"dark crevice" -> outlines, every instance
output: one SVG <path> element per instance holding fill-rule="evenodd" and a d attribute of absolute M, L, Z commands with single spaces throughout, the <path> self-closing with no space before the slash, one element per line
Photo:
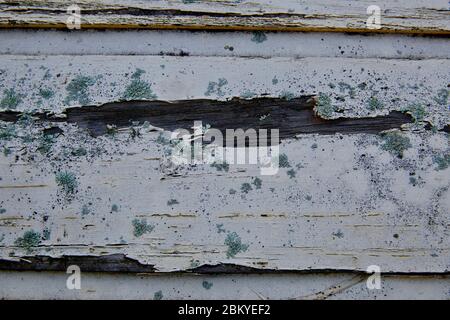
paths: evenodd
<path fill-rule="evenodd" d="M 258 13 L 221 12 L 207 11 L 200 11 L 176 9 L 150 9 L 133 7 L 119 8 L 117 6 L 109 8 L 92 8 L 94 9 L 86 8 L 82 10 L 84 15 L 106 15 L 110 14 L 123 15 L 127 15 L 139 17 L 160 16 L 175 17 L 179 16 L 186 17 L 206 17 L 204 16 L 220 18 L 236 18 L 240 17 L 245 18 L 286 18 L 295 17 L 302 18 L 327 19 L 329 15 L 317 14 L 314 15 L 291 12 L 293 13 L 268 13 L 264 12 Z M 0 5 L 0 8 L 4 7 L 6 12 L 24 12 L 36 14 L 40 14 L 59 13 L 64 14 L 68 11 L 66 7 L 59 7 L 45 8 L 25 6 L 20 4 L 8 3 L 8 5 Z M 346 17 L 350 18 L 353 16 L 348 16 Z"/>
<path fill-rule="evenodd" d="M 147 122 L 153 126 L 170 131 L 178 129 L 186 129 L 191 131 L 195 121 L 201 121 L 204 126 L 209 125 L 213 128 L 220 130 L 225 137 L 225 129 L 270 129 L 279 129 L 280 139 L 292 138 L 299 134 L 333 134 L 337 133 L 346 134 L 362 133 L 377 134 L 383 131 L 400 127 L 404 124 L 414 122 L 410 115 L 396 111 L 391 111 L 388 115 L 360 118 L 343 118 L 327 120 L 317 116 L 314 110 L 315 101 L 313 96 L 304 96 L 289 100 L 277 98 L 257 98 L 248 100 L 236 98 L 226 101 L 209 100 L 205 99 L 193 100 L 165 101 L 133 101 L 108 103 L 101 106 L 89 106 L 69 108 L 64 111 L 65 118 L 55 117 L 49 114 L 34 114 L 41 120 L 56 122 L 65 122 L 77 124 L 81 128 L 87 129 L 91 135 L 95 137 L 106 134 L 108 130 L 107 125 L 115 125 L 118 129 L 130 127 L 135 122 L 143 123 Z M 21 113 L 8 111 L 0 113 L 0 120 L 9 121 L 17 121 Z"/>
<path fill-rule="evenodd" d="M 136 260 L 129 258 L 122 254 L 111 254 L 113 255 L 99 256 L 64 256 L 57 258 L 46 256 L 28 256 L 19 261 L 13 261 L 0 259 L 0 270 L 15 271 L 66 271 L 69 266 L 76 265 L 83 271 L 88 272 L 131 272 L 135 273 L 150 272 L 154 272 L 156 271 L 153 265 L 149 265 L 141 264 Z"/>
<path fill-rule="evenodd" d="M 319 269 L 271 269 L 257 268 L 228 263 L 220 263 L 216 265 L 205 264 L 191 269 L 167 272 L 160 272 L 151 264 L 142 264 L 137 260 L 130 258 L 123 254 L 111 254 L 113 255 L 95 256 L 72 256 L 64 255 L 60 257 L 41 256 L 43 255 L 21 257 L 19 261 L 0 259 L 0 271 L 36 271 L 59 272 L 66 272 L 68 267 L 72 265 L 78 266 L 82 272 L 124 273 L 147 273 L 172 274 L 207 274 L 211 275 L 230 274 L 334 274 L 332 273 L 363 275 L 367 275 L 367 271 L 346 269 L 333 268 Z M 442 272 L 401 272 L 388 271 L 383 273 L 383 275 L 403 276 L 450 276 L 450 270 L 445 270 Z"/>

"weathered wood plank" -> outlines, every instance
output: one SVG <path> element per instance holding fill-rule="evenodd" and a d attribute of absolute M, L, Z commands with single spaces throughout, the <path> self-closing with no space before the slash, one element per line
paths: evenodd
<path fill-rule="evenodd" d="M 367 29 L 366 22 L 368 18 L 367 8 L 374 3 L 368 0 L 350 1 L 300 1 L 288 0 L 275 2 L 267 0 L 255 2 L 251 1 L 217 1 L 213 0 L 201 1 L 163 1 L 103 0 L 93 1 L 81 0 L 76 2 L 82 8 L 82 28 L 119 28 L 178 29 L 239 30 L 294 31 L 385 32 L 431 34 L 449 34 L 448 4 L 447 0 L 419 1 L 380 1 L 376 3 L 382 10 L 382 29 Z M 73 2 L 65 0 L 55 1 L 28 1 L 23 3 L 12 1 L 0 1 L 0 27 L 9 28 L 66 28 L 67 9 Z"/>
<path fill-rule="evenodd" d="M 290 270 L 327 269 L 364 270 L 371 264 L 379 264 L 384 272 L 447 272 L 449 251 L 448 216 L 449 208 L 448 169 L 437 171 L 432 156 L 448 152 L 448 138 L 442 134 L 406 135 L 412 144 L 400 159 L 376 145 L 384 143 L 382 139 L 369 135 L 354 136 L 310 137 L 300 136 L 298 141 L 289 141 L 281 146 L 282 153 L 286 155 L 290 168 L 282 168 L 277 175 L 259 178 L 259 170 L 251 166 L 230 165 L 229 171 L 218 171 L 209 164 L 174 168 L 166 167 L 163 150 L 155 141 L 159 137 L 143 134 L 134 144 L 126 132 L 112 141 L 104 140 L 91 141 L 82 135 L 67 130 L 52 148 L 51 155 L 42 156 L 33 146 L 24 154 L 23 146 L 17 143 L 7 145 L 17 151 L 1 160 L 1 206 L 6 210 L 1 217 L 1 253 L 4 260 L 31 254 L 57 257 L 63 255 L 103 255 L 119 253 L 154 266 L 157 271 L 185 270 L 201 264 L 231 263 L 264 269 Z M 57 173 L 66 171 L 74 175 L 74 189 L 63 189 L 54 181 Z M 138 231 L 151 224 L 151 232 L 142 234 Z M 85 156 L 76 156 L 80 147 L 89 153 Z M 20 154 L 31 156 L 34 160 L 20 160 Z M 31 230 L 40 235 L 26 234 Z"/>
<path fill-rule="evenodd" d="M 14 110 L 20 112 L 53 112 L 58 117 L 71 108 L 86 105 L 97 106 L 119 100 L 149 100 L 217 99 L 219 104 L 232 97 L 292 97 L 308 95 L 326 96 L 332 109 L 328 115 L 331 119 L 355 119 L 387 115 L 390 111 L 408 109 L 416 121 L 403 127 L 399 134 L 404 146 L 392 145 L 384 137 L 368 133 L 326 135 L 302 134 L 283 141 L 280 148 L 285 163 L 277 175 L 260 177 L 259 166 L 246 165 L 214 166 L 207 164 L 173 166 L 168 162 L 167 151 L 171 148 L 151 124 L 134 123 L 110 135 L 92 137 L 84 130 L 58 120 L 45 122 L 23 118 L 13 125 L 2 122 L 0 146 L 4 151 L 0 158 L 0 253 L 3 260 L 16 260 L 29 256 L 98 256 L 121 254 L 162 272 L 188 270 L 203 265 L 231 264 L 265 270 L 333 270 L 365 271 L 369 265 L 378 264 L 383 272 L 448 273 L 450 209 L 449 170 L 445 160 L 449 150 L 448 133 L 438 131 L 448 124 L 448 59 L 432 59 L 425 61 L 325 58 L 288 59 L 284 58 L 254 59 L 217 57 L 77 56 L 4 56 L 0 58 L 2 112 Z M 43 130 L 57 126 L 61 128 L 50 134 L 44 134 Z M 434 130 L 424 130 L 428 121 L 435 126 Z M 68 172 L 64 179 L 56 178 L 61 172 Z M 372 97 L 376 97 L 379 103 L 371 105 Z"/>
<path fill-rule="evenodd" d="M 0 296 L 5 299 L 151 299 L 177 299 L 181 300 L 192 299 L 212 299 L 233 300 L 250 299 L 254 300 L 277 299 L 327 299 L 331 300 L 342 299 L 374 300 L 393 299 L 438 299 L 442 300 L 449 299 L 450 276 L 398 276 L 382 275 L 382 286 L 380 290 L 368 290 L 366 286 L 367 277 L 355 277 L 350 274 L 343 273 L 281 274 L 212 275 L 197 275 L 191 274 L 175 275 L 171 274 L 163 275 L 140 274 L 82 273 L 80 290 L 69 290 L 65 288 L 68 275 L 62 272 L 9 272 L 1 271 L 0 276 Z"/>
<path fill-rule="evenodd" d="M 431 122 L 438 130 L 448 124 L 448 109 L 449 59 L 406 60 L 402 59 L 362 59 L 314 57 L 301 59 L 285 58 L 193 57 L 153 56 L 36 56 L 2 55 L 0 61 L 0 69 L 2 80 L 0 84 L 0 99 L 4 99 L 4 103 L 0 104 L 0 111 L 12 110 L 22 112 L 43 111 L 61 114 L 68 108 L 83 105 L 102 105 L 113 101 L 136 100 L 176 100 L 209 99 L 226 100 L 235 97 L 252 98 L 260 96 L 288 99 L 303 96 L 324 94 L 325 100 L 330 99 L 329 118 L 349 118 L 385 115 L 392 111 L 416 110 L 418 105 L 426 109 L 422 120 Z"/>
<path fill-rule="evenodd" d="M 266 40 L 262 42 L 251 41 L 254 36 L 252 32 L 214 32 L 163 30 L 111 30 L 107 32 L 92 30 L 85 32 L 81 31 L 68 33 L 61 30 L 36 30 L 30 29 L 6 30 L 0 29 L 0 54 L 21 55 L 129 55 L 155 55 L 178 56 L 182 55 L 197 56 L 218 56 L 268 58 L 280 57 L 303 58 L 322 57 L 394 59 L 406 59 L 410 60 L 429 59 L 446 59 L 450 58 L 447 41 L 441 37 L 420 37 L 408 35 L 384 34 L 357 34 L 321 33 L 265 32 Z"/>

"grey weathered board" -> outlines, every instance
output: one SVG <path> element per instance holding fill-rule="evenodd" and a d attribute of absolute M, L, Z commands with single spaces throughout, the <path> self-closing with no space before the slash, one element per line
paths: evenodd
<path fill-rule="evenodd" d="M 0 1 L 0 26 L 7 28 L 32 28 L 36 30 L 0 30 L 0 267 L 5 287 L 17 279 L 12 271 L 62 271 L 70 264 L 80 265 L 85 272 L 167 273 L 176 271 L 209 274 L 265 272 L 269 284 L 273 273 L 290 272 L 283 281 L 301 281 L 306 287 L 299 291 L 276 292 L 275 297 L 305 298 L 354 297 L 362 292 L 362 275 L 371 264 L 394 277 L 384 290 L 413 290 L 432 297 L 445 297 L 450 267 L 450 174 L 449 117 L 450 55 L 448 49 L 449 17 L 447 1 L 415 1 L 381 2 L 383 27 L 379 30 L 365 29 L 367 1 L 262 2 L 232 1 L 78 1 L 83 10 L 82 29 L 113 29 L 109 31 L 52 31 L 39 28 L 65 28 L 67 1 L 17 2 Z M 280 128 L 281 169 L 275 176 L 262 176 L 258 165 L 213 164 L 173 165 L 167 154 L 174 148 L 167 140 L 174 128 L 190 128 L 197 119 L 218 129 L 257 128 Z M 241 297 L 270 297 L 255 275 L 250 275 Z M 277 33 L 156 31 L 117 31 L 123 29 L 190 29 L 282 31 Z M 101 289 L 114 275 L 88 275 L 104 298 L 108 295 Z M 290 33 L 285 31 L 329 31 L 395 33 L 391 34 Z M 188 282 L 186 296 L 197 289 L 189 275 L 183 281 L 166 274 L 169 283 Z M 26 281 L 44 281 L 53 274 L 25 273 Z M 135 284 L 137 298 L 159 282 Z M 0 297 L 15 297 L 19 291 L 0 289 Z M 85 287 L 82 295 L 65 297 L 93 297 L 93 290 Z M 423 291 L 422 280 L 435 287 L 435 292 Z M 439 36 L 413 37 L 397 33 L 435 34 Z M 382 294 L 362 294 L 367 298 L 381 298 Z M 225 277 L 213 280 L 225 287 Z M 174 292 L 166 295 L 174 299 L 181 294 Z M 329 285 L 342 280 L 342 288 Z M 223 290 L 216 297 L 229 298 Z M 122 275 L 121 281 L 134 281 Z M 242 281 L 243 274 L 232 279 Z"/>
<path fill-rule="evenodd" d="M 211 30 L 242 30 L 291 31 L 376 32 L 427 34 L 449 34 L 450 28 L 448 1 L 444 0 L 409 0 L 393 1 L 385 0 L 374 2 L 369 0 L 345 1 L 322 0 L 318 1 L 297 1 L 293 0 L 275 1 L 266 0 L 257 2 L 251 1 L 219 0 L 186 1 L 182 0 L 168 1 L 118 0 L 79 0 L 75 2 L 68 0 L 22 1 L 0 1 L 0 27 L 11 28 L 66 28 L 67 8 L 75 3 L 82 9 L 82 28 L 107 29 L 170 29 Z M 366 22 L 368 17 L 367 8 L 374 4 L 379 6 L 382 11 L 382 28 L 371 30 L 367 29 Z"/>
<path fill-rule="evenodd" d="M 184 274 L 139 274 L 83 273 L 80 290 L 67 290 L 61 289 L 67 279 L 67 274 L 60 272 L 14 272 L 8 271 L 1 274 L 0 296 L 6 299 L 53 299 L 57 297 L 61 299 L 218 299 L 230 300 L 249 299 L 257 300 L 276 299 L 372 299 L 380 300 L 387 299 L 448 299 L 449 295 L 450 275 L 419 276 L 397 275 L 384 275 L 383 280 L 382 290 L 367 290 L 365 276 L 337 273 L 285 274 L 244 274 L 228 275 L 222 274 L 210 275 Z"/>

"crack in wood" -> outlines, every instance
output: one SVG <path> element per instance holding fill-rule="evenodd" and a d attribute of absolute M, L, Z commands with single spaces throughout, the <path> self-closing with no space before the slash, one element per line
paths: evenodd
<path fill-rule="evenodd" d="M 330 274 L 334 273 L 347 274 L 352 274 L 356 276 L 366 276 L 370 274 L 364 271 L 353 269 L 342 269 L 336 268 L 292 270 L 293 269 L 268 269 L 251 267 L 232 263 L 221 263 L 213 265 L 208 264 L 204 264 L 194 268 L 167 272 L 160 272 L 151 264 L 144 264 L 135 259 L 127 257 L 125 254 L 111 254 L 98 256 L 82 255 L 78 256 L 66 255 L 55 257 L 40 255 L 32 256 L 14 257 L 15 260 L 0 259 L 0 271 L 57 271 L 66 272 L 67 268 L 72 265 L 77 265 L 82 272 L 134 273 L 160 273 L 169 274 L 188 273 L 214 275 L 223 274 Z M 399 272 L 385 271 L 382 276 L 417 276 L 428 277 L 450 275 L 450 271 L 438 272 Z"/>
<path fill-rule="evenodd" d="M 156 270 L 153 265 L 147 265 L 139 263 L 138 261 L 127 257 L 123 254 L 111 254 L 113 255 L 99 256 L 64 256 L 56 258 L 41 255 L 21 257 L 19 261 L 0 259 L 0 270 L 15 271 L 63 271 L 65 272 L 70 265 L 77 265 L 83 272 L 120 272 L 124 273 L 129 272 L 137 273 L 150 272 L 155 272 Z"/>

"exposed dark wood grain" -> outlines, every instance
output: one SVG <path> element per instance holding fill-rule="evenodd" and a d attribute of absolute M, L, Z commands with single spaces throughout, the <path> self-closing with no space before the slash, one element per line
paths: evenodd
<path fill-rule="evenodd" d="M 63 121 L 76 124 L 80 127 L 86 129 L 94 136 L 99 136 L 107 133 L 107 125 L 114 125 L 118 128 L 130 127 L 134 121 L 141 124 L 146 121 L 156 127 L 171 131 L 178 129 L 186 129 L 191 130 L 195 121 L 202 121 L 203 125 L 209 124 L 213 128 L 219 129 L 224 135 L 226 129 L 279 129 L 280 139 L 291 138 L 299 134 L 331 134 L 340 133 L 344 134 L 363 133 L 376 134 L 388 129 L 399 128 L 404 124 L 412 122 L 412 117 L 404 113 L 393 111 L 384 116 L 357 118 L 343 118 L 328 120 L 316 115 L 314 109 L 314 100 L 311 95 L 288 100 L 277 98 L 234 99 L 227 101 L 208 100 L 202 99 L 197 100 L 163 101 L 133 101 L 108 103 L 101 106 L 89 106 L 69 108 L 65 111 L 66 119 L 54 118 L 50 115 L 36 114 L 40 119 L 58 122 Z M 0 120 L 9 121 L 16 121 L 21 114 L 14 112 L 0 113 Z"/>
<path fill-rule="evenodd" d="M 154 266 L 143 264 L 122 254 L 112 254 L 101 256 L 68 256 L 54 257 L 38 255 L 22 257 L 20 261 L 16 261 L 0 259 L 0 270 L 7 271 L 43 271 L 66 272 L 68 267 L 72 265 L 78 266 L 82 272 L 134 273 L 158 273 Z M 207 264 L 183 271 L 191 273 L 200 274 L 283 274 L 293 273 L 298 274 L 330 274 L 335 273 L 365 275 L 367 272 L 349 269 L 309 269 L 311 270 L 267 269 L 250 267 L 229 263 L 221 263 L 216 265 L 211 265 Z M 430 276 L 440 275 L 441 276 L 450 274 L 449 272 L 385 272 L 384 275 L 389 275 Z M 170 273 L 179 273 L 176 271 Z"/>
<path fill-rule="evenodd" d="M 154 272 L 155 268 L 151 265 L 144 265 L 133 259 L 128 258 L 122 254 L 111 254 L 113 255 L 99 256 L 64 256 L 57 258 L 46 256 L 34 256 L 24 257 L 19 261 L 13 261 L 0 259 L 0 270 L 19 271 L 66 271 L 69 266 L 76 265 L 84 272 L 132 272 L 136 273 L 143 272 Z"/>

